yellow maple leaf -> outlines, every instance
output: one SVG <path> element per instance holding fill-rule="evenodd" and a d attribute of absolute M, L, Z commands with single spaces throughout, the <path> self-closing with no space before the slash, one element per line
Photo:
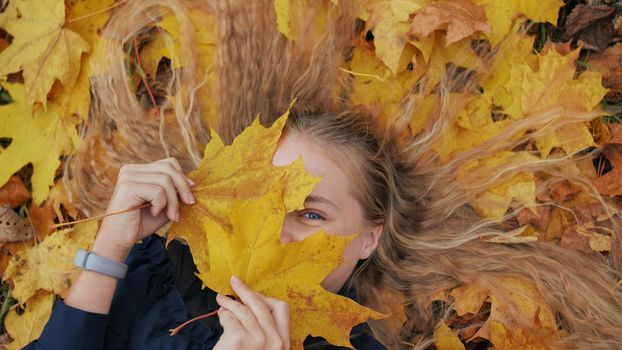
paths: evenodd
<path fill-rule="evenodd" d="M 358 304 L 352 300 L 327 291 L 321 287 L 320 283 L 339 263 L 346 245 L 353 237 L 330 236 L 323 232 L 317 232 L 300 242 L 285 244 L 279 240 L 285 214 L 285 208 L 280 190 L 281 184 L 275 184 L 271 192 L 260 198 L 234 202 L 231 215 L 234 232 L 230 234 L 213 221 L 206 217 L 202 219 L 207 230 L 207 242 L 218 242 L 209 246 L 209 269 L 199 265 L 199 276 L 208 287 L 224 295 L 230 295 L 234 293 L 229 284 L 230 276 L 238 276 L 253 289 L 262 294 L 289 302 L 291 316 L 290 333 L 291 349 L 302 349 L 302 343 L 308 335 L 324 337 L 328 342 L 334 345 L 350 347 L 349 336 L 352 327 L 371 318 L 380 318 L 384 315 Z"/>
<path fill-rule="evenodd" d="M 173 13 L 167 12 L 156 25 L 162 30 L 154 34 L 153 38 L 141 51 L 141 60 L 144 71 L 154 77 L 156 72 L 157 66 L 162 57 L 166 57 L 170 59 L 172 68 L 177 69 L 185 65 L 184 57 L 186 57 L 182 51 L 182 41 L 193 39 L 196 46 L 197 53 L 197 57 L 204 67 L 211 64 L 215 52 L 217 39 L 215 30 L 216 24 L 212 15 L 199 8 L 190 10 L 187 14 L 189 21 L 186 25 L 192 25 L 194 37 L 190 38 L 187 36 L 182 35 L 179 22 Z"/>
<path fill-rule="evenodd" d="M 511 102 L 500 104 L 503 109 L 514 120 L 522 119 L 546 111 L 552 111 L 559 115 L 572 112 L 583 113 L 592 111 L 604 97 L 606 90 L 601 84 L 601 74 L 594 72 L 585 72 L 578 79 L 574 79 L 575 69 L 574 63 L 578 56 L 580 50 L 576 50 L 565 56 L 558 53 L 554 50 L 549 50 L 547 54 L 539 56 L 539 66 L 536 72 L 527 64 L 518 64 L 512 66 L 510 74 L 512 78 L 502 87 L 513 97 Z"/>
<path fill-rule="evenodd" d="M 18 315 L 15 309 L 9 312 L 4 322 L 7 332 L 14 341 L 6 346 L 6 350 L 18 350 L 24 347 L 32 341 L 38 339 L 45 325 L 50 317 L 55 296 L 51 293 L 46 293 L 42 292 L 28 300 L 24 314 Z"/>
<path fill-rule="evenodd" d="M 290 40 L 299 40 L 302 35 L 308 35 L 309 33 L 303 31 L 310 29 L 304 27 L 308 18 L 314 16 L 309 16 L 309 11 L 314 12 L 318 15 L 314 15 L 316 23 L 312 23 L 313 27 L 313 33 L 317 35 L 325 31 L 327 20 L 334 13 L 338 6 L 338 0 L 323 0 L 319 1 L 311 0 L 274 0 L 274 8 L 276 16 L 276 24 L 277 30 Z"/>
<path fill-rule="evenodd" d="M 494 290 L 478 284 L 471 284 L 452 290 L 450 294 L 456 299 L 452 306 L 461 316 L 467 313 L 475 314 L 488 299 L 491 304 L 490 315 L 485 323 L 472 338 L 480 337 L 490 340 L 497 349 L 524 349 L 541 350 L 548 349 L 552 341 L 559 340 L 566 334 L 559 330 L 552 309 L 544 301 L 535 286 L 525 280 L 514 277 L 503 277 L 496 283 L 487 285 L 494 286 Z"/>
<path fill-rule="evenodd" d="M 534 38 L 518 32 L 518 28 L 515 28 L 508 36 L 506 41 L 503 42 L 498 48 L 491 66 L 481 84 L 484 90 L 486 95 L 493 96 L 494 100 L 497 105 L 503 105 L 509 103 L 506 101 L 511 101 L 512 97 L 505 89 L 499 88 L 505 85 L 512 77 L 510 74 L 512 66 L 525 64 L 535 70 L 538 65 L 538 57 L 533 51 Z"/>
<path fill-rule="evenodd" d="M 37 2 L 22 0 L 10 1 L 10 6 L 15 6 L 21 17 L 9 19 L 3 28 L 15 38 L 10 46 L 0 53 L 0 77 L 22 70 L 27 93 L 27 99 L 29 103 L 40 102 L 46 105 L 48 93 L 57 79 L 66 87 L 71 87 L 76 81 L 79 73 L 82 53 L 90 51 L 90 45 L 78 34 L 65 28 L 65 4 L 63 0 L 54 0 L 46 2 L 46 7 Z"/>
<path fill-rule="evenodd" d="M 69 0 L 67 6 L 67 17 L 65 28 L 73 31 L 78 34 L 87 41 L 92 49 L 88 55 L 83 55 L 82 62 L 76 82 L 71 86 L 63 86 L 62 91 L 58 93 L 58 98 L 61 109 L 61 115 L 65 116 L 76 115 L 83 120 L 87 120 L 90 103 L 90 75 L 91 57 L 99 52 L 97 49 L 100 38 L 99 33 L 110 17 L 110 13 L 109 9 L 113 6 L 114 0 Z"/>
<path fill-rule="evenodd" d="M 389 0 L 385 1 L 372 1 L 365 10 L 362 15 L 366 21 L 366 27 L 371 30 L 374 36 L 374 42 L 376 53 L 394 75 L 407 68 L 399 66 L 401 56 L 407 40 L 407 36 L 410 26 L 408 22 L 410 14 L 421 8 L 432 1 L 430 0 Z"/>
<path fill-rule="evenodd" d="M 269 191 L 275 182 L 285 182 L 284 194 L 286 210 L 289 211 L 301 208 L 305 197 L 320 179 L 307 174 L 301 158 L 285 167 L 276 167 L 272 165 L 272 158 L 288 115 L 288 110 L 268 128 L 261 127 L 258 118 L 235 139 L 231 145 L 226 146 L 214 131 L 212 139 L 208 144 L 198 168 L 187 176 L 197 184 L 192 189 L 197 202 L 191 206 L 182 205 L 180 209 L 180 222 L 173 224 L 168 239 L 179 237 L 185 239 L 194 250 L 205 244 L 206 233 L 200 218 L 206 216 L 230 232 L 232 228 L 229 217 L 234 198 L 255 198 L 263 195 Z M 303 195 L 302 200 L 297 200 Z"/>
<path fill-rule="evenodd" d="M 12 296 L 21 303 L 27 302 L 37 291 L 42 290 L 49 291 L 64 297 L 75 278 L 79 270 L 74 267 L 72 262 L 76 252 L 80 248 L 87 248 L 93 243 L 97 229 L 97 221 L 92 221 L 78 224 L 73 228 L 64 229 L 53 233 L 46 237 L 42 242 L 35 246 L 21 250 L 12 257 L 2 279 L 12 281 L 13 285 Z"/>
<path fill-rule="evenodd" d="M 422 72 L 414 72 L 406 70 L 393 76 L 371 49 L 366 47 L 356 47 L 353 52 L 353 56 L 350 67 L 354 78 L 352 91 L 349 97 L 352 103 L 356 105 L 359 104 L 367 106 L 371 110 L 375 111 L 382 117 L 384 121 L 398 114 L 400 107 L 400 103 L 420 76 Z"/>
<path fill-rule="evenodd" d="M 551 151 L 555 147 L 559 147 L 564 150 L 567 155 L 572 155 L 582 150 L 595 145 L 592 135 L 585 123 L 573 123 L 571 124 L 564 125 L 555 131 L 539 137 L 534 137 L 536 146 L 540 152 L 542 158 L 547 158 Z"/>
<path fill-rule="evenodd" d="M 491 170 L 502 166 L 505 164 L 519 164 L 537 161 L 539 159 L 527 152 L 501 152 L 490 157 L 471 162 L 461 169 L 461 173 L 465 174 L 469 173 L 471 177 L 475 171 L 492 184 L 487 189 L 478 194 L 472 199 L 471 203 L 478 213 L 485 217 L 496 219 L 502 218 L 512 201 L 516 200 L 527 208 L 534 209 L 536 205 L 536 190 L 535 177 L 532 173 L 526 172 L 521 172 L 509 178 L 504 178 L 498 174 L 490 179 Z"/>
<path fill-rule="evenodd" d="M 464 344 L 460 340 L 458 336 L 451 330 L 442 319 L 437 326 L 434 332 L 434 344 L 438 350 L 465 350 Z"/>
<path fill-rule="evenodd" d="M 50 104 L 46 110 L 40 110 L 33 114 L 32 109 L 26 101 L 24 86 L 20 84 L 4 83 L 3 85 L 8 91 L 12 98 L 13 102 L 7 105 L 0 106 L 0 137 L 13 139 L 11 144 L 0 153 L 0 185 L 5 184 L 13 174 L 29 162 L 33 164 L 32 187 L 32 195 L 36 205 L 41 204 L 48 195 L 53 182 L 55 173 L 60 163 L 59 157 L 72 151 L 75 145 L 79 140 L 76 129 L 79 118 L 61 118 L 58 108 L 55 104 Z"/>
<path fill-rule="evenodd" d="M 525 17 L 535 22 L 548 22 L 556 25 L 559 10 L 565 3 L 561 0 L 509 0 L 505 1 L 491 0 L 474 0 L 475 3 L 484 7 L 487 17 L 492 28 L 492 30 L 486 34 L 493 46 L 499 44 L 511 30 L 513 21 L 520 17 Z"/>

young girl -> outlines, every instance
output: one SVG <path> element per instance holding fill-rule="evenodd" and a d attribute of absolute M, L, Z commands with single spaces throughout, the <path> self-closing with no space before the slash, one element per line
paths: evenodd
<path fill-rule="evenodd" d="M 129 164 L 121 168 L 107 211 L 113 212 L 150 202 L 149 207 L 107 217 L 103 221 L 92 250 L 95 255 L 112 261 L 129 265 L 127 276 L 120 280 L 101 272 L 82 271 L 64 301 L 57 300 L 52 316 L 39 340 L 30 344 L 26 349 L 153 349 L 157 348 L 186 349 L 289 349 L 289 314 L 287 304 L 252 291 L 235 277 L 230 283 L 240 302 L 201 288 L 201 281 L 192 273 L 195 269 L 187 250 L 174 243 L 169 251 L 173 264 L 167 257 L 163 239 L 149 235 L 170 220 L 178 221 L 180 203 L 193 204 L 192 186 L 175 157 L 146 164 Z M 305 209 L 286 214 L 281 235 L 283 243 L 298 241 L 323 228 L 328 233 L 345 235 L 360 234 L 346 247 L 343 263 L 327 276 L 321 285 L 328 290 L 356 298 L 350 286 L 345 286 L 355 267 L 374 253 L 383 229 L 379 208 L 367 209 L 367 201 L 372 198 L 384 207 L 387 200 L 387 186 L 383 171 L 390 163 L 371 130 L 371 121 L 358 114 L 345 113 L 292 117 L 273 159 L 274 166 L 287 165 L 301 156 L 307 170 L 322 179 L 305 201 Z M 179 334 L 171 337 L 168 331 L 186 320 L 186 316 L 219 309 L 218 322 L 194 323 L 182 329 Z M 354 328 L 351 342 L 359 349 L 385 349 L 382 345 L 370 336 L 365 325 Z M 304 345 L 334 349 L 320 339 L 309 337 Z M 178 260 L 185 255 L 186 263 Z M 133 245 L 144 239 L 143 244 Z"/>
<path fill-rule="evenodd" d="M 347 295 L 377 310 L 386 312 L 385 292 L 402 295 L 407 321 L 397 329 L 382 319 L 354 329 L 350 338 L 356 347 L 366 349 L 380 348 L 379 341 L 389 348 L 430 347 L 435 326 L 449 313 L 446 309 L 420 302 L 435 293 L 475 282 L 501 294 L 504 277 L 520 278 L 531 283 L 554 312 L 559 327 L 566 336 L 548 346 L 553 348 L 606 349 L 617 348 L 622 338 L 622 295 L 618 272 L 601 261 L 548 243 L 499 244 L 486 242 L 481 237 L 504 236 L 500 225 L 481 220 L 468 204 L 474 193 L 493 183 L 496 178 L 540 169 L 552 173 L 563 162 L 526 162 L 499 166 L 484 174 L 459 172 L 464 164 L 519 145 L 526 140 L 503 136 L 463 154 L 458 160 L 443 164 L 434 156 L 433 142 L 449 123 L 446 102 L 417 137 L 406 136 L 414 99 L 406 99 L 403 112 L 381 128 L 366 113 L 347 103 L 348 80 L 340 68 L 349 57 L 354 41 L 362 36 L 356 1 L 339 1 L 322 21 L 322 31 L 314 26 L 323 7 L 312 8 L 299 18 L 303 39 L 287 41 L 275 28 L 274 2 L 225 0 L 210 2 L 145 0 L 129 2 L 118 8 L 102 33 L 114 46 L 108 53 L 105 73 L 92 78 L 92 107 L 85 139 L 88 146 L 69 160 L 64 179 L 76 203 L 86 214 L 119 209 L 150 201 L 151 208 L 105 219 L 93 250 L 111 260 L 122 261 L 127 254 L 128 274 L 121 282 L 93 272 L 82 272 L 64 303 L 59 300 L 38 344 L 43 348 L 112 348 L 145 349 L 168 347 L 276 348 L 287 345 L 287 308 L 281 302 L 260 296 L 232 280 L 241 302 L 215 296 L 208 290 L 200 291 L 186 247 L 173 242 L 166 251 L 160 238 L 148 237 L 140 245 L 132 245 L 168 220 L 175 220 L 179 201 L 191 204 L 191 186 L 183 176 L 196 166 L 209 135 L 204 106 L 213 107 L 221 117 L 214 128 L 229 142 L 258 114 L 267 126 L 296 98 L 296 103 L 273 163 L 286 164 L 300 154 L 309 172 L 325 176 L 301 211 L 287 214 L 281 240 L 293 242 L 322 227 L 335 234 L 362 233 L 348 248 L 346 262 L 324 282 L 326 288 Z M 184 66 L 158 78 L 162 96 L 175 96 L 175 103 L 161 104 L 162 118 L 156 118 L 137 101 L 124 65 L 128 42 L 151 26 L 161 8 L 175 14 L 183 29 Z M 218 35 L 214 67 L 202 66 L 191 40 L 195 34 L 188 14 L 198 11 L 212 14 Z M 190 317 L 220 308 L 219 319 L 193 323 L 173 338 L 166 331 Z M 440 101 L 448 101 L 452 86 L 437 87 Z M 531 118 L 531 127 L 536 130 L 550 121 L 545 119 Z M 514 314 L 515 324 L 529 326 L 533 321 Z M 329 346 L 318 339 L 308 339 L 307 347 Z M 204 80 L 206 70 L 217 83 L 212 89 Z M 175 120 L 164 118 L 166 111 L 174 111 Z"/>

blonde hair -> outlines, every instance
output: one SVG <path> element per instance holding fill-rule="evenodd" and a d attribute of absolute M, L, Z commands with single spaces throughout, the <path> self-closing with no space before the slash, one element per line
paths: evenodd
<path fill-rule="evenodd" d="M 534 134 L 519 139 L 507 137 L 529 127 L 539 132 L 554 130 L 565 122 L 553 123 L 550 115 L 544 114 L 514 123 L 499 135 L 448 162 L 441 162 L 432 150 L 433 142 L 452 122 L 450 93 L 457 81 L 472 81 L 478 78 L 449 70 L 436 90 L 440 101 L 439 108 L 429 116 L 426 128 L 415 136 L 406 136 L 405 129 L 412 111 L 418 107 L 416 96 L 424 91 L 415 87 L 403 104 L 403 112 L 382 129 L 371 115 L 347 103 L 349 78 L 338 69 L 348 57 L 361 28 L 354 1 L 344 1 L 330 11 L 323 31 L 313 30 L 315 12 L 299 24 L 308 35 L 304 40 L 288 41 L 276 29 L 273 2 L 267 0 L 248 2 L 231 0 L 215 1 L 210 7 L 187 1 L 146 0 L 129 2 L 114 14 L 102 35 L 108 38 L 113 48 L 105 64 L 106 70 L 92 80 L 93 107 L 83 136 L 87 145 L 68 160 L 64 179 L 75 203 L 87 214 L 102 211 L 111 193 L 118 168 L 124 163 L 152 161 L 167 156 L 179 157 L 186 172 L 197 165 L 201 148 L 209 138 L 207 119 L 196 100 L 203 98 L 216 99 L 219 119 L 215 129 L 229 142 L 259 114 L 266 125 L 286 109 L 292 99 L 298 98 L 286 128 L 343 150 L 353 157 L 350 165 L 359 175 L 354 183 L 354 192 L 364 208 L 367 219 L 385 226 L 376 252 L 358 268 L 351 280 L 363 303 L 383 310 L 383 292 L 391 291 L 403 294 L 407 321 L 398 332 L 385 321 L 370 322 L 375 335 L 391 348 L 411 347 L 424 348 L 431 344 L 434 328 L 445 313 L 419 301 L 438 292 L 470 283 L 484 285 L 507 303 L 512 303 L 501 286 L 504 277 L 518 277 L 530 281 L 555 312 L 560 326 L 569 334 L 551 347 L 571 346 L 580 349 L 616 348 L 622 338 L 622 292 L 619 285 L 620 273 L 601 257 L 584 255 L 549 243 L 498 244 L 486 242 L 481 238 L 504 237 L 504 231 L 497 222 L 481 219 L 468 204 L 474 195 L 498 181 L 524 171 L 545 171 L 553 180 L 567 180 L 584 189 L 607 208 L 608 204 L 593 188 L 588 180 L 580 176 L 569 177 L 561 170 L 572 158 L 543 161 L 522 161 L 465 174 L 461 169 L 470 162 L 519 145 Z M 162 85 L 168 96 L 178 96 L 174 103 L 162 102 L 160 118 L 155 118 L 137 102 L 125 69 L 123 52 L 133 37 L 152 28 L 154 20 L 163 8 L 175 14 L 184 34 L 192 32 L 188 13 L 197 8 L 213 13 L 218 32 L 217 59 L 213 70 L 217 84 L 203 96 L 195 96 L 205 72 L 198 68 L 196 51 L 190 39 L 183 42 L 185 65 L 171 74 Z M 591 120 L 595 115 L 575 115 L 571 121 Z M 163 116 L 168 111 L 174 114 L 175 122 L 168 124 Z M 517 316 L 516 322 L 528 329 L 532 323 Z M 406 344 L 416 337 L 417 344 Z"/>

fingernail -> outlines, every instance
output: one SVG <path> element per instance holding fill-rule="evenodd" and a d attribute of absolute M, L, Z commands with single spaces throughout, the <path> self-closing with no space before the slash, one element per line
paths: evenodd
<path fill-rule="evenodd" d="M 194 204 L 195 203 L 195 199 L 191 192 L 188 192 L 186 196 L 187 200 L 190 204 Z"/>
<path fill-rule="evenodd" d="M 186 178 L 187 182 L 192 186 L 195 186 L 196 185 L 194 181 L 192 179 L 188 178 Z"/>
<path fill-rule="evenodd" d="M 179 213 L 177 212 L 175 215 L 175 221 L 178 222 L 180 217 Z"/>
<path fill-rule="evenodd" d="M 242 282 L 239 278 L 235 276 L 231 276 L 231 283 L 233 284 L 240 285 Z"/>

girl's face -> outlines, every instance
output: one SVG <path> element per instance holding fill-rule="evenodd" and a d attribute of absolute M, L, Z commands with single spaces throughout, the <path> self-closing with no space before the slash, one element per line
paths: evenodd
<path fill-rule="evenodd" d="M 352 179 L 343 171 L 343 167 L 324 155 L 322 151 L 313 143 L 298 134 L 288 133 L 281 139 L 273 158 L 273 165 L 278 166 L 283 166 L 291 163 L 299 157 L 303 159 L 306 170 L 316 176 L 322 176 L 322 179 L 305 200 L 304 209 L 291 212 L 286 214 L 281 235 L 281 241 L 285 243 L 300 241 L 306 237 L 322 229 L 329 234 L 344 236 L 359 234 L 345 249 L 343 263 L 328 275 L 322 283 L 323 288 L 332 291 L 338 291 L 343 285 L 353 271 L 359 259 L 366 259 L 375 249 L 382 230 L 382 225 L 375 225 L 364 219 L 362 207 L 352 194 Z"/>

